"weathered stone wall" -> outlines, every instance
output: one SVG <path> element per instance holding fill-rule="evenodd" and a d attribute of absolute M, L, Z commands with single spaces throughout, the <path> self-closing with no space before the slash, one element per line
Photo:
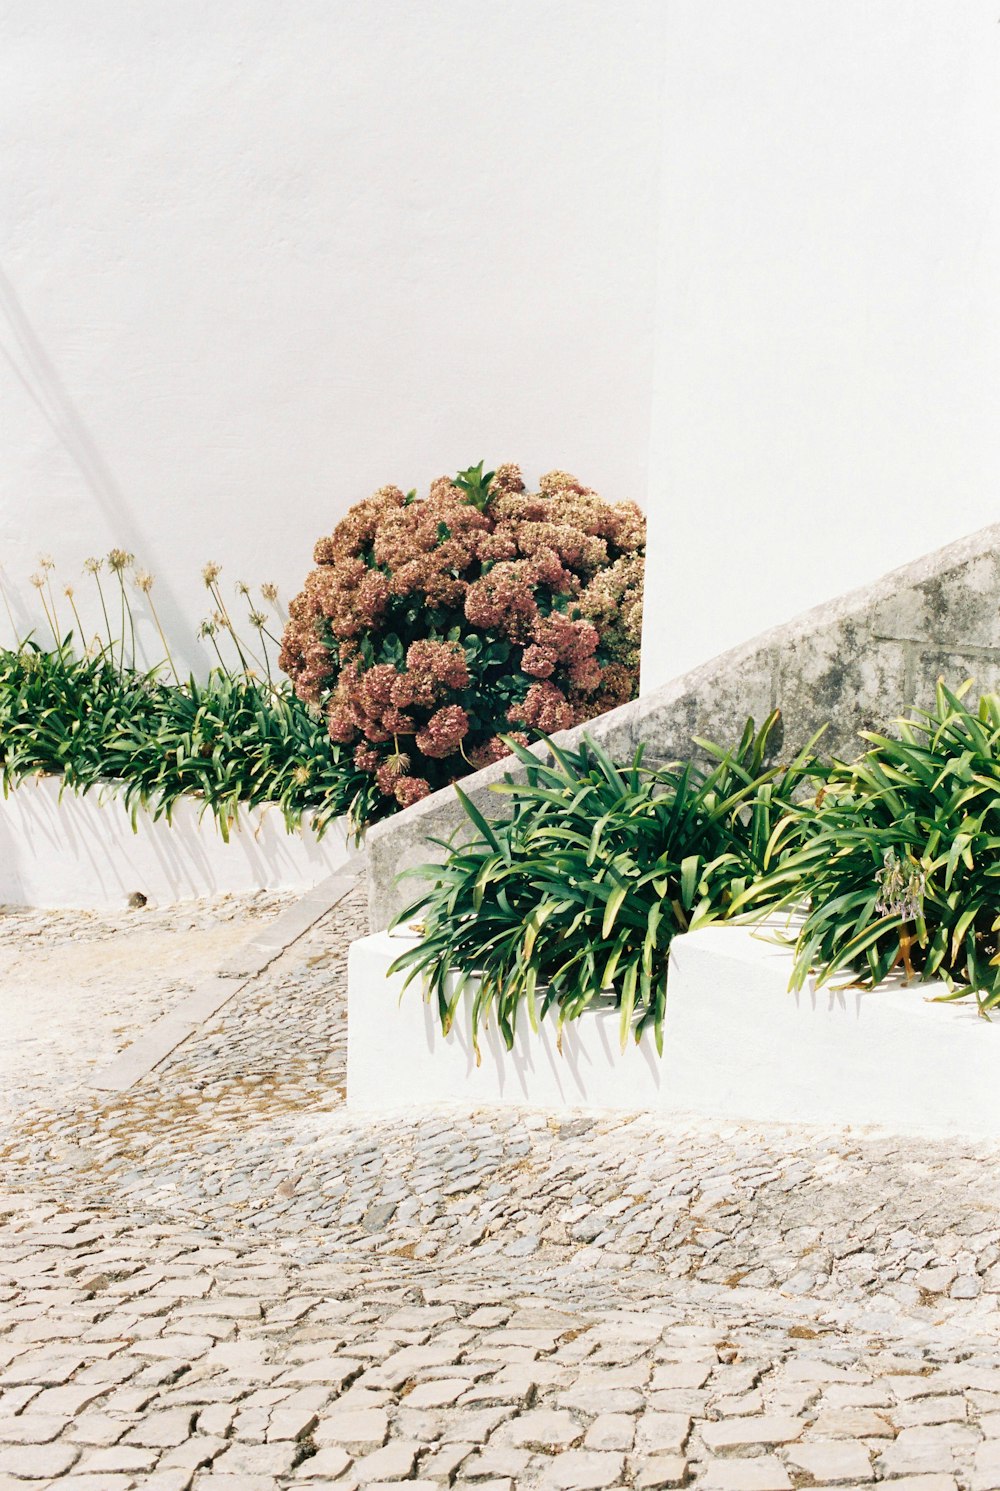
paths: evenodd
<path fill-rule="evenodd" d="M 1000 690 L 1000 524 L 995 524 L 886 576 L 874 584 L 819 607 L 724 654 L 658 690 L 557 738 L 572 744 L 586 731 L 618 758 L 629 758 L 640 740 L 645 742 L 648 759 L 677 759 L 691 754 L 691 736 L 700 735 L 726 743 L 738 737 L 749 715 L 759 722 L 776 706 L 783 712 L 776 745 L 788 755 L 825 722 L 824 751 L 848 757 L 863 748 L 858 731 L 886 726 L 912 706 L 930 703 L 939 676 L 954 687 L 971 676 L 978 692 Z M 429 839 L 445 839 L 467 821 L 453 789 L 442 790 L 368 832 L 370 924 L 380 930 L 418 891 L 414 881 L 396 882 L 399 872 L 444 855 Z M 463 790 L 485 811 L 500 817 L 506 800 L 489 789 L 506 775 L 522 775 L 517 763 L 500 762 L 463 780 Z"/>

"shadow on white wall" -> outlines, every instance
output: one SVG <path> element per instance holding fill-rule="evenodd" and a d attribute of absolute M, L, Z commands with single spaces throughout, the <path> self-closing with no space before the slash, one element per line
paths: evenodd
<path fill-rule="evenodd" d="M 170 824 L 139 810 L 134 833 L 128 809 L 111 788 L 95 789 L 82 796 L 65 791 L 60 801 L 61 778 L 39 777 L 20 783 L 0 805 L 0 904 L 111 910 L 125 905 L 131 893 L 140 892 L 154 905 L 213 895 L 271 891 L 305 891 L 336 870 L 351 856 L 352 844 L 344 819 L 335 821 L 319 839 L 309 828 L 288 834 L 279 808 L 266 806 L 242 812 L 226 844 L 209 812 L 199 819 L 199 805 L 187 799 L 177 803 Z"/>
<path fill-rule="evenodd" d="M 142 564 L 156 564 L 155 541 L 135 522 L 134 505 L 129 502 L 30 321 L 8 275 L 0 265 L 0 356 L 47 424 L 78 471 L 118 544 L 136 555 Z M 188 666 L 203 671 L 204 661 L 193 642 L 187 640 L 182 610 L 167 577 L 157 586 L 157 603 L 169 635 L 177 637 L 176 647 Z M 8 599 L 25 634 L 37 620 L 25 604 L 23 579 L 12 577 L 14 583 L 7 585 Z M 57 544 L 58 534 L 53 534 L 52 545 Z"/>

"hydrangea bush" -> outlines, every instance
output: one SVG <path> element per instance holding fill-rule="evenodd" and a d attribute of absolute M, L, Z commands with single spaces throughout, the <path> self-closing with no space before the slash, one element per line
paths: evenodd
<path fill-rule="evenodd" d="M 610 504 L 565 471 L 543 476 L 537 492 L 527 492 L 519 467 L 507 464 L 484 476 L 481 464 L 454 478 L 438 478 L 424 500 L 388 485 L 357 505 L 314 550 L 315 567 L 290 607 L 280 660 L 301 699 L 325 710 L 332 741 L 353 747 L 355 766 L 374 777 L 386 806 L 407 806 L 462 775 L 508 754 L 502 735 L 521 740 L 578 724 L 635 696 L 638 684 L 645 535 L 645 518 L 633 502 Z"/>

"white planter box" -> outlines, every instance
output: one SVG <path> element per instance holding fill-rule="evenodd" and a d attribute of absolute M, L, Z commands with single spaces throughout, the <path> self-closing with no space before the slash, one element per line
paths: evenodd
<path fill-rule="evenodd" d="M 340 867 L 353 853 L 345 820 L 336 820 L 319 840 L 308 830 L 288 834 L 279 808 L 267 806 L 242 813 L 226 844 L 210 811 L 198 822 L 201 804 L 192 799 L 177 803 L 171 824 L 138 811 L 136 833 L 122 800 L 107 789 L 96 788 L 81 797 L 67 790 L 59 800 L 60 778 L 50 776 L 26 779 L 0 801 L 0 904 L 57 908 L 112 909 L 124 906 L 131 892 L 141 891 L 153 905 L 225 893 L 246 893 L 261 889 L 306 891 Z"/>
<path fill-rule="evenodd" d="M 878 1125 L 894 1130 L 1000 1138 L 1000 1021 L 983 1021 L 972 1003 L 934 1004 L 927 997 L 943 990 L 937 985 L 789 994 L 790 956 L 742 927 L 716 927 L 678 938 L 673 945 L 662 1060 L 657 1056 L 651 1033 L 621 1053 L 616 1012 L 594 1012 L 564 1027 L 562 1056 L 555 1050 L 555 1019 L 549 1018 L 538 1035 L 519 1019 L 515 1049 L 507 1053 L 493 1024 L 480 1036 L 482 1063 L 477 1068 L 469 1034 L 469 1001 L 447 1040 L 441 1035 L 436 1007 L 425 1004 L 415 983 L 400 997 L 403 977 L 386 971 L 407 943 L 382 932 L 355 942 L 350 952 L 347 1102 L 353 1108 L 386 1111 L 413 1104 L 444 1103 L 470 1108 L 489 1104 L 663 1111 L 736 1119 L 822 1124 Z"/>

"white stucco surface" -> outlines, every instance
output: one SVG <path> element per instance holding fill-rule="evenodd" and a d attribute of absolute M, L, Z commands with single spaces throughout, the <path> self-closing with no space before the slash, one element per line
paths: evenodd
<path fill-rule="evenodd" d="M 280 809 L 272 805 L 242 810 L 226 842 L 210 812 L 202 812 L 203 804 L 190 796 L 177 803 L 169 822 L 138 809 L 133 826 L 130 810 L 111 785 L 80 795 L 60 791 L 61 778 L 42 776 L 25 779 L 0 800 L 0 905 L 113 910 L 125 907 L 132 892 L 141 892 L 154 907 L 221 894 L 244 894 L 263 890 L 305 893 L 344 865 L 355 850 L 346 819 L 335 820 L 318 839 L 308 827 L 288 833 Z"/>
<path fill-rule="evenodd" d="M 208 558 L 224 563 L 224 582 L 276 580 L 287 598 L 309 569 L 312 544 L 354 502 L 389 480 L 410 488 L 478 460 L 520 460 L 532 478 L 557 465 L 577 471 L 611 498 L 644 495 L 653 332 L 662 10 L 653 0 L 511 0 L 496 6 L 447 0 L 360 5 L 347 0 L 218 0 L 215 4 L 57 0 L 0 0 L 0 529 L 0 564 L 29 616 L 27 578 L 40 551 L 52 553 L 65 577 L 88 555 L 122 544 L 155 572 L 161 609 L 176 646 L 193 659 L 195 628 L 208 609 L 199 569 Z"/>
<path fill-rule="evenodd" d="M 649 495 L 654 584 L 647 586 L 644 688 L 652 688 L 767 628 L 995 520 L 1000 462 L 1000 276 L 1000 28 L 996 6 L 975 0 L 955 6 L 932 0 L 670 0 L 665 70 L 663 204 Z"/>
<path fill-rule="evenodd" d="M 507 0 L 507 4 L 241 0 L 165 6 L 154 0 L 0 0 L 0 562 L 21 626 L 40 616 L 25 580 L 44 551 L 73 579 L 85 555 L 124 545 L 156 574 L 160 610 L 185 664 L 199 655 L 193 635 L 208 606 L 199 571 L 208 558 L 224 563 L 224 582 L 276 580 L 287 599 L 307 570 L 312 543 L 350 504 L 387 480 L 417 486 L 470 461 L 520 459 L 531 479 L 556 464 L 576 471 L 609 497 L 646 500 L 652 521 L 645 687 L 653 686 L 774 623 L 995 518 L 1000 429 L 994 414 L 1000 373 L 1000 26 L 987 1 L 747 0 Z"/>
<path fill-rule="evenodd" d="M 872 991 L 826 988 L 789 993 L 792 954 L 744 928 L 716 926 L 679 937 L 672 944 L 662 1058 L 657 1055 L 651 1032 L 620 1050 L 619 1015 L 613 1010 L 589 1012 L 564 1026 L 560 1052 L 554 1014 L 534 1033 L 522 1009 L 512 1052 L 505 1049 L 494 1020 L 481 1031 L 478 1063 L 471 1039 L 471 992 L 464 994 L 449 1037 L 442 1036 L 436 1007 L 424 1002 L 418 980 L 404 990 L 404 974 L 387 972 L 409 941 L 381 932 L 352 943 L 349 962 L 347 1102 L 357 1109 L 391 1111 L 414 1104 L 489 1105 L 672 1112 L 727 1119 L 834 1126 L 873 1125 L 897 1132 L 1000 1137 L 1000 1024 L 980 1018 L 974 1001 L 934 1003 L 944 986 L 887 983 Z"/>

